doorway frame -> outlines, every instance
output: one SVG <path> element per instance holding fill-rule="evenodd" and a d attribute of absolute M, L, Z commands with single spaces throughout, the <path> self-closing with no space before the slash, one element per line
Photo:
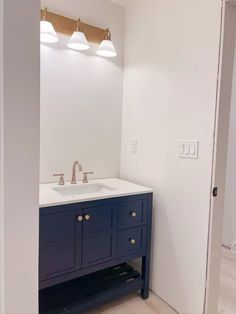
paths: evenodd
<path fill-rule="evenodd" d="M 3 198 L 4 194 L 3 190 L 4 186 L 4 176 L 3 169 L 4 171 L 3 158 L 3 143 L 4 135 L 3 137 L 4 127 L 4 123 L 3 100 L 3 0 L 0 0 L 0 313 L 5 313 L 4 294 L 4 202 Z"/>
<path fill-rule="evenodd" d="M 219 285 L 220 261 L 220 256 L 223 225 L 223 220 L 222 201 L 224 198 L 224 188 L 227 150 L 227 143 L 222 143 L 229 131 L 225 129 L 225 133 L 221 135 L 219 129 L 223 122 L 227 129 L 229 125 L 229 115 L 230 103 L 227 101 L 227 110 L 225 110 L 225 98 L 222 96 L 224 87 L 223 83 L 224 79 L 222 74 L 224 66 L 225 57 L 224 56 L 226 24 L 226 16 L 227 6 L 231 6 L 236 5 L 236 1 L 222 0 L 222 18 L 221 39 L 219 61 L 217 96 L 214 141 L 213 172 L 212 179 L 212 189 L 217 185 L 220 189 L 220 194 L 217 200 L 211 197 L 210 222 L 208 253 L 207 278 L 206 296 L 205 313 L 214 313 L 218 302 L 218 292 L 215 285 Z M 2 51 L 3 15 L 3 0 L 0 0 L 0 175 L 0 257 L 0 313 L 4 313 L 4 271 L 3 250 L 4 246 L 3 231 L 4 222 L 3 199 L 3 148 L 3 92 L 3 55 Z M 219 163 L 219 151 L 221 147 L 222 151 L 220 158 L 223 158 L 220 166 Z M 219 181 L 219 173 L 224 174 Z M 229 90 L 227 93 L 227 97 L 229 97 Z M 217 211 L 218 207 L 222 210 Z"/>
<path fill-rule="evenodd" d="M 39 105 L 40 93 L 40 49 L 39 44 L 40 0 L 27 1 L 0 0 L 0 313 L 38 313 L 38 230 L 39 168 L 39 125 L 40 109 Z M 24 282 L 24 290 L 20 288 Z M 24 36 L 19 36 L 19 33 L 24 33 Z"/>
<path fill-rule="evenodd" d="M 228 141 L 230 117 L 231 98 L 233 77 L 233 73 L 236 27 L 236 19 L 232 17 L 236 14 L 236 0 L 222 0 L 222 8 L 219 53 L 219 60 L 217 84 L 216 110 L 215 113 L 214 140 L 213 158 L 212 167 L 212 187 L 211 192 L 216 186 L 218 189 L 218 196 L 214 197 L 212 192 L 210 198 L 210 209 L 209 230 L 208 249 L 207 274 L 205 300 L 204 313 L 217 313 L 218 302 L 219 298 L 220 269 L 221 263 L 221 251 L 223 230 L 224 208 L 224 200 L 226 173 L 228 146 Z"/>

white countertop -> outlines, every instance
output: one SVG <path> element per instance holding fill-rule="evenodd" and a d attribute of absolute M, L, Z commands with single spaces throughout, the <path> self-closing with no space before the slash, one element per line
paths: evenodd
<path fill-rule="evenodd" d="M 108 179 L 90 180 L 89 183 L 85 184 L 81 182 L 78 182 L 77 186 L 85 186 L 100 184 L 104 186 L 105 188 L 98 192 L 88 194 L 74 195 L 63 195 L 54 190 L 55 188 L 60 190 L 64 187 L 68 187 L 72 185 L 68 183 L 64 186 L 60 186 L 56 183 L 50 184 L 40 184 L 40 208 L 53 206 L 57 205 L 61 205 L 97 200 L 113 198 L 118 197 L 135 195 L 148 193 L 152 193 L 154 189 L 152 189 L 122 180 L 115 178 L 110 178 Z M 76 187 L 75 185 L 72 187 Z"/>

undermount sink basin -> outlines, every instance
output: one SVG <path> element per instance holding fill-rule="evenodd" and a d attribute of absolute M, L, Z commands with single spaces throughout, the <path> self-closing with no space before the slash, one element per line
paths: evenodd
<path fill-rule="evenodd" d="M 94 183 L 92 184 L 85 184 L 62 186 L 51 188 L 55 191 L 60 194 L 64 196 L 72 196 L 97 193 L 111 191 L 115 190 L 106 185 L 99 183 Z"/>

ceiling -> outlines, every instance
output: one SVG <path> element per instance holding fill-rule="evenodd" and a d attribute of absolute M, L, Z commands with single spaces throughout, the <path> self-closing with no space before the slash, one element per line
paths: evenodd
<path fill-rule="evenodd" d="M 126 6 L 132 2 L 136 1 L 134 0 L 109 0 L 114 3 L 125 7 Z"/>

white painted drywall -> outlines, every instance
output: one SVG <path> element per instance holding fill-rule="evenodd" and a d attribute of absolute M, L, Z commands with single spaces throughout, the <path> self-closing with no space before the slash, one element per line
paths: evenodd
<path fill-rule="evenodd" d="M 216 97 L 216 88 L 220 30 L 221 1 L 209 0 L 190 1 L 164 0 L 138 0 L 127 8 L 126 16 L 125 63 L 121 177 L 132 181 L 150 186 L 156 190 L 154 198 L 154 220 L 151 286 L 154 292 L 161 297 L 181 313 L 202 313 L 204 304 L 209 213 L 209 201 L 211 182 L 212 152 Z M 178 159 L 177 141 L 182 140 L 200 140 L 199 160 Z M 129 152 L 130 140 L 135 137 L 138 141 L 137 155 Z"/>
<path fill-rule="evenodd" d="M 41 45 L 41 170 L 41 182 L 47 182 L 54 181 L 52 173 L 65 173 L 67 181 L 71 179 L 72 163 L 78 159 L 83 165 L 84 170 L 95 171 L 94 177 L 119 177 L 120 160 L 123 83 L 123 51 L 124 29 L 124 9 L 106 0 L 42 0 L 42 6 L 47 6 L 49 10 L 75 19 L 79 18 L 86 23 L 105 28 L 109 27 L 112 33 L 113 40 L 118 52 L 118 57 L 112 60 L 99 57 L 95 54 L 97 45 L 93 44 L 91 51 L 83 53 L 67 49 L 66 45 L 69 38 L 59 34 L 59 43 L 52 45 Z"/>
<path fill-rule="evenodd" d="M 3 124 L 4 120 L 3 105 L 3 0 L 0 0 L 0 313 L 4 313 L 4 257 L 4 205 L 3 196 L 4 192 L 3 167 L 4 169 L 3 160 L 3 147 L 4 149 L 3 140 L 3 132 L 4 128 Z"/>
<path fill-rule="evenodd" d="M 233 241 L 236 241 L 236 205 L 235 207 L 236 201 L 235 185 L 236 171 L 236 162 L 235 164 L 236 156 L 236 47 L 235 50 L 235 55 L 234 70 L 233 83 L 231 103 L 230 121 L 229 140 L 228 146 L 227 169 L 226 181 L 225 196 L 225 204 L 224 219 L 223 240 L 223 244 L 229 247 L 233 246 L 232 245 Z M 235 40 L 235 46 L 236 44 L 236 38 Z"/>
<path fill-rule="evenodd" d="M 4 138 L 3 155 L 4 181 L 4 270 L 5 279 L 4 288 L 5 314 L 33 314 L 38 312 L 38 246 L 39 196 L 39 125 L 40 105 L 39 101 L 40 71 L 39 63 L 40 59 L 39 46 L 39 15 L 40 5 L 39 0 L 23 0 L 19 1 L 13 0 L 4 0 L 3 22 L 4 80 Z"/>

